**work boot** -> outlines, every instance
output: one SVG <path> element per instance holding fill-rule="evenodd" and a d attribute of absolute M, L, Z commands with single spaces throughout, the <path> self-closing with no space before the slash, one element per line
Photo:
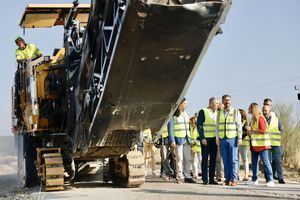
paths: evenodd
<path fill-rule="evenodd" d="M 216 179 L 219 183 L 220 181 L 221 183 L 222 179 L 221 177 L 217 177 Z"/>
<path fill-rule="evenodd" d="M 165 180 L 170 180 L 171 179 L 170 176 L 163 174 L 159 176 Z"/>
<path fill-rule="evenodd" d="M 222 184 L 223 186 L 227 186 L 231 184 L 230 181 L 226 181 L 226 179 Z"/>
<path fill-rule="evenodd" d="M 184 183 L 184 179 L 177 177 L 176 180 L 178 184 Z"/>
<path fill-rule="evenodd" d="M 214 180 L 208 182 L 210 183 L 208 184 L 213 185 L 219 185 L 217 184 L 219 183 Z"/>
<path fill-rule="evenodd" d="M 237 186 L 238 182 L 236 181 L 232 181 L 230 185 L 231 186 L 235 186 L 233 187 Z"/>
<path fill-rule="evenodd" d="M 247 173 L 245 173 L 245 175 L 243 179 L 243 181 L 249 181 L 249 174 Z"/>
<path fill-rule="evenodd" d="M 279 179 L 278 182 L 280 184 L 285 184 L 285 181 L 283 179 Z"/>
<path fill-rule="evenodd" d="M 184 182 L 189 183 L 198 183 L 196 181 L 191 178 L 185 178 Z"/>

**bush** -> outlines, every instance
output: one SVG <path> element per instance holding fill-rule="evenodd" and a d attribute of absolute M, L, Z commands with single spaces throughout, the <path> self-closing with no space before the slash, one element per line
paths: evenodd
<path fill-rule="evenodd" d="M 294 112 L 294 106 L 279 102 L 274 107 L 274 111 L 278 117 L 281 122 L 283 126 L 282 144 L 284 165 L 287 167 L 300 170 L 300 143 L 299 145 L 300 137 L 300 122 L 298 118 L 296 116 Z"/>

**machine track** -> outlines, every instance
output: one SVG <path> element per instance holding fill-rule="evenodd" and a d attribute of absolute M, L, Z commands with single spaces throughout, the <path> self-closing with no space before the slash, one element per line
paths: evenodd
<path fill-rule="evenodd" d="M 131 151 L 127 154 L 127 158 L 128 166 L 127 164 L 128 170 L 128 179 L 126 187 L 138 187 L 143 184 L 145 183 L 145 172 L 144 159 L 143 154 L 139 151 Z"/>
<path fill-rule="evenodd" d="M 145 173 L 144 158 L 142 153 L 138 151 L 130 151 L 127 155 L 119 158 L 110 158 L 108 165 L 104 166 L 104 182 L 109 182 L 110 180 L 112 181 L 114 185 L 123 187 L 132 188 L 138 187 L 143 184 L 145 183 Z"/>
<path fill-rule="evenodd" d="M 61 153 L 59 148 L 55 149 L 39 149 L 38 151 L 39 175 L 41 178 L 45 191 L 52 191 L 63 190 L 64 188 L 64 169 L 62 157 Z"/>

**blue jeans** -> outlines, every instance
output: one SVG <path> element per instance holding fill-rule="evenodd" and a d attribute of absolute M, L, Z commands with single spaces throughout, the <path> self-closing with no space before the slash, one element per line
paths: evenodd
<path fill-rule="evenodd" d="M 238 169 L 238 150 L 237 137 L 235 138 L 230 139 L 228 138 L 224 139 L 220 139 L 220 149 L 221 155 L 223 159 L 224 167 L 224 172 L 225 178 L 227 182 L 232 181 L 237 181 Z"/>
<path fill-rule="evenodd" d="M 277 172 L 278 180 L 283 179 L 282 168 L 282 147 L 280 146 L 272 146 L 272 149 L 269 150 L 269 160 L 271 164 L 274 175 L 275 175 L 275 172 Z"/>
<path fill-rule="evenodd" d="M 268 150 L 264 150 L 259 152 L 254 152 L 256 151 L 251 150 L 251 155 L 252 165 L 253 172 L 252 181 L 256 181 L 258 178 L 258 157 L 260 156 L 261 159 L 263 163 L 263 167 L 265 171 L 265 177 L 267 182 L 272 181 L 273 181 L 273 174 L 271 165 L 269 161 L 268 152 Z"/>

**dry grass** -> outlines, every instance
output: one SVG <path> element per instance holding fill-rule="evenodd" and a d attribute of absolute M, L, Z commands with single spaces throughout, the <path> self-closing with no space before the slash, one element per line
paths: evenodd
<path fill-rule="evenodd" d="M 299 148 L 295 155 L 295 160 L 294 164 L 297 169 L 300 169 L 300 151 Z"/>
<path fill-rule="evenodd" d="M 294 113 L 294 109 L 293 105 L 289 105 L 282 103 L 278 103 L 274 108 L 274 110 L 277 115 L 283 126 L 282 146 L 283 150 L 283 157 L 284 165 L 289 168 L 291 169 L 295 169 L 300 171 L 300 143 L 299 145 L 300 139 L 300 122 L 297 118 Z"/>

